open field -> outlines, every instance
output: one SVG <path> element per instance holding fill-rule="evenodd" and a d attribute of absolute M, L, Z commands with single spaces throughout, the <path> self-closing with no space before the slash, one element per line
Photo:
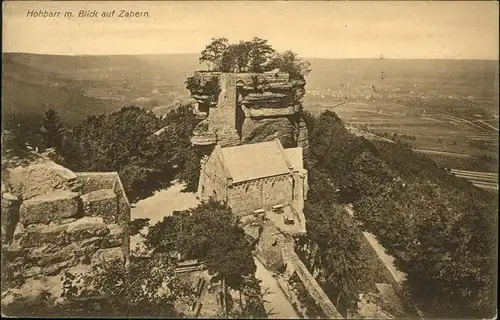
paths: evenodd
<path fill-rule="evenodd" d="M 327 109 L 335 111 L 344 122 L 351 127 L 358 128 L 357 133 L 372 139 L 376 138 L 388 141 L 398 140 L 409 145 L 416 151 L 427 154 L 441 165 L 450 168 L 474 171 L 496 171 L 495 164 L 498 157 L 498 120 L 494 118 L 484 119 L 480 116 L 474 120 L 444 113 L 431 113 L 401 104 L 382 101 L 347 101 L 339 106 L 331 105 L 317 106 L 310 111 L 317 114 Z M 461 158 L 469 158 L 469 162 L 465 163 Z"/>
<path fill-rule="evenodd" d="M 498 173 L 486 172 L 478 172 L 462 170 L 455 170 L 453 169 L 450 171 L 458 177 L 466 178 L 470 181 L 475 185 L 482 188 L 498 190 Z"/>
<path fill-rule="evenodd" d="M 499 126 L 498 95 L 498 61 L 475 61 L 399 60 L 391 61 L 387 60 L 373 61 L 359 60 L 356 68 L 346 61 L 338 61 L 337 69 L 341 71 L 328 82 L 308 81 L 308 94 L 305 99 L 308 110 L 315 115 L 327 109 L 336 112 L 346 124 L 361 129 L 367 137 L 373 139 L 375 135 L 391 141 L 398 140 L 424 152 L 444 167 L 474 171 L 496 171 L 496 164 L 498 160 L 498 130 Z M 325 62 L 325 70 L 321 71 L 323 78 L 327 79 L 326 70 L 335 70 Z"/>

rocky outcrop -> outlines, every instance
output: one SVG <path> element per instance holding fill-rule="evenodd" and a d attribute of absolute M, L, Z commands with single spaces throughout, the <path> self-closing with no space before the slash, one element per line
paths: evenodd
<path fill-rule="evenodd" d="M 95 265 L 102 262 L 125 265 L 128 260 L 130 244 L 127 223 L 130 219 L 130 207 L 117 173 L 74 173 L 67 169 L 56 164 L 49 159 L 37 156 L 33 162 L 9 168 L 6 177 L 2 177 L 2 275 L 11 280 L 31 281 L 36 278 L 51 277 L 73 268 Z M 48 288 L 37 288 L 43 290 Z"/>
<path fill-rule="evenodd" d="M 64 225 L 53 227 L 45 227 L 39 226 L 35 228 L 28 228 L 24 234 L 20 234 L 17 240 L 9 245 L 4 252 L 7 254 L 9 262 L 6 268 L 9 273 L 11 278 L 16 279 L 22 278 L 25 280 L 37 275 L 47 275 L 49 276 L 58 274 L 65 269 L 81 264 L 87 264 L 92 254 L 99 250 L 104 237 L 109 231 L 103 223 L 101 218 L 101 221 L 88 221 L 83 223 L 79 222 L 77 226 Z"/>
<path fill-rule="evenodd" d="M 304 148 L 308 146 L 307 141 L 307 128 L 305 128 L 301 119 L 297 120 L 297 117 L 277 117 L 273 118 L 262 118 L 258 119 L 250 118 L 246 118 L 242 127 L 242 144 L 251 143 L 256 143 L 275 140 L 273 139 L 278 138 L 282 144 L 284 148 L 291 148 L 299 146 Z"/>
<path fill-rule="evenodd" d="M 40 157 L 31 164 L 24 166 L 18 166 L 7 169 L 7 173 L 11 189 L 11 193 L 19 197 L 23 200 L 30 199 L 36 196 L 41 195 L 60 190 L 71 190 L 73 186 L 72 183 L 78 176 L 70 170 L 57 164 L 49 159 Z"/>
<path fill-rule="evenodd" d="M 223 147 L 249 143 L 255 143 L 268 141 L 279 138 L 285 148 L 300 146 L 307 149 L 307 129 L 300 117 L 305 89 L 305 81 L 291 79 L 287 73 L 278 72 L 262 73 L 230 73 L 208 72 L 195 72 L 194 76 L 189 78 L 188 88 L 191 92 L 191 97 L 197 101 L 195 111 L 201 120 L 194 132 L 192 139 L 192 144 L 210 153 L 211 149 L 207 147 L 219 144 Z"/>
<path fill-rule="evenodd" d="M 115 247 L 115 248 L 100 249 L 98 250 L 92 255 L 91 260 L 91 266 L 101 265 L 106 263 L 111 264 L 122 264 L 122 266 L 125 262 L 124 257 L 120 248 Z"/>

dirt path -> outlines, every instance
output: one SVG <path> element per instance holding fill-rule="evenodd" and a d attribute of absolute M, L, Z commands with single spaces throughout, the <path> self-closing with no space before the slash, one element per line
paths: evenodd
<path fill-rule="evenodd" d="M 376 253 L 379 258 L 390 272 L 396 282 L 400 283 L 406 278 L 406 274 L 398 270 L 394 264 L 394 257 L 390 256 L 385 252 L 385 248 L 380 244 L 376 238 L 376 236 L 368 232 L 363 232 L 363 236 L 365 237 Z M 351 206 L 345 206 L 346 210 L 351 217 L 354 217 L 355 215 L 354 211 Z"/>
<path fill-rule="evenodd" d="M 177 183 L 167 189 L 160 190 L 150 197 L 139 201 L 134 205 L 131 211 L 131 219 L 145 218 L 149 218 L 151 225 L 162 220 L 166 216 L 170 216 L 173 211 L 180 211 L 189 209 L 197 206 L 199 202 L 196 198 L 195 194 L 182 192 L 184 185 Z"/>

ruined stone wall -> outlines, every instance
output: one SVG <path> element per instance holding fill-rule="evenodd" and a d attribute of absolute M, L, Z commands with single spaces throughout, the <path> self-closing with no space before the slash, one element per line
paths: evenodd
<path fill-rule="evenodd" d="M 82 186 L 81 193 L 86 194 L 95 195 L 103 192 L 102 190 L 107 190 L 108 194 L 115 193 L 118 211 L 115 222 L 117 223 L 122 221 L 126 222 L 130 221 L 130 205 L 118 174 L 115 172 L 75 172 L 76 175 Z"/>
<path fill-rule="evenodd" d="M 285 203 L 292 203 L 293 187 L 292 177 L 289 175 L 281 175 L 279 176 L 271 177 L 234 184 L 229 190 L 229 204 L 235 213 L 242 215 L 248 214 L 258 209 L 269 208 L 274 205 Z"/>
<path fill-rule="evenodd" d="M 216 107 L 211 109 L 209 113 L 210 131 L 214 132 L 223 147 L 228 146 L 239 145 L 239 137 L 236 128 L 236 77 L 232 74 L 228 73 L 219 75 L 219 85 L 221 90 L 219 94 L 218 101 Z"/>
<path fill-rule="evenodd" d="M 128 261 L 130 250 L 130 238 L 128 234 L 128 224 L 130 220 L 131 207 L 120 179 L 118 173 L 114 172 L 108 172 L 104 173 L 96 172 L 76 172 L 78 179 L 82 184 L 82 202 L 84 206 L 84 214 L 90 216 L 98 216 L 103 217 L 104 221 L 112 224 L 112 233 L 121 230 L 126 231 L 122 240 L 121 247 L 126 261 Z M 116 214 L 114 210 L 116 204 Z"/>
<path fill-rule="evenodd" d="M 130 244 L 127 223 L 130 219 L 130 208 L 117 173 L 74 173 L 46 159 L 40 159 L 35 162 L 22 167 L 15 166 L 8 169 L 8 177 L 2 181 L 2 264 L 4 270 L 11 279 L 28 279 L 55 276 L 68 269 L 82 265 L 90 266 L 102 263 L 103 259 L 109 262 L 125 264 L 128 260 Z M 40 169 L 47 174 L 45 180 L 37 179 L 33 172 Z"/>

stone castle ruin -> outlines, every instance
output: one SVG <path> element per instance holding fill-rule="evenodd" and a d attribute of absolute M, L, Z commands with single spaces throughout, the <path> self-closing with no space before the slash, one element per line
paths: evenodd
<path fill-rule="evenodd" d="M 127 225 L 130 219 L 130 206 L 117 172 L 101 173 L 95 172 L 77 173 L 57 164 L 44 155 L 32 153 L 29 160 L 22 163 L 10 163 L 2 173 L 1 229 L 2 243 L 2 275 L 23 282 L 42 280 L 59 275 L 63 272 L 81 267 L 90 267 L 104 262 L 119 263 L 125 266 L 129 259 L 130 241 Z"/>
<path fill-rule="evenodd" d="M 223 147 L 260 142 L 270 141 L 279 138 L 284 148 L 297 147 L 307 148 L 307 129 L 304 121 L 301 117 L 302 103 L 305 92 L 305 80 L 291 80 L 288 73 L 279 72 L 257 73 L 226 73 L 197 71 L 187 82 L 191 95 L 197 102 L 196 111 L 198 118 L 202 120 L 195 129 L 192 138 L 192 143 L 209 154 L 217 142 Z"/>

